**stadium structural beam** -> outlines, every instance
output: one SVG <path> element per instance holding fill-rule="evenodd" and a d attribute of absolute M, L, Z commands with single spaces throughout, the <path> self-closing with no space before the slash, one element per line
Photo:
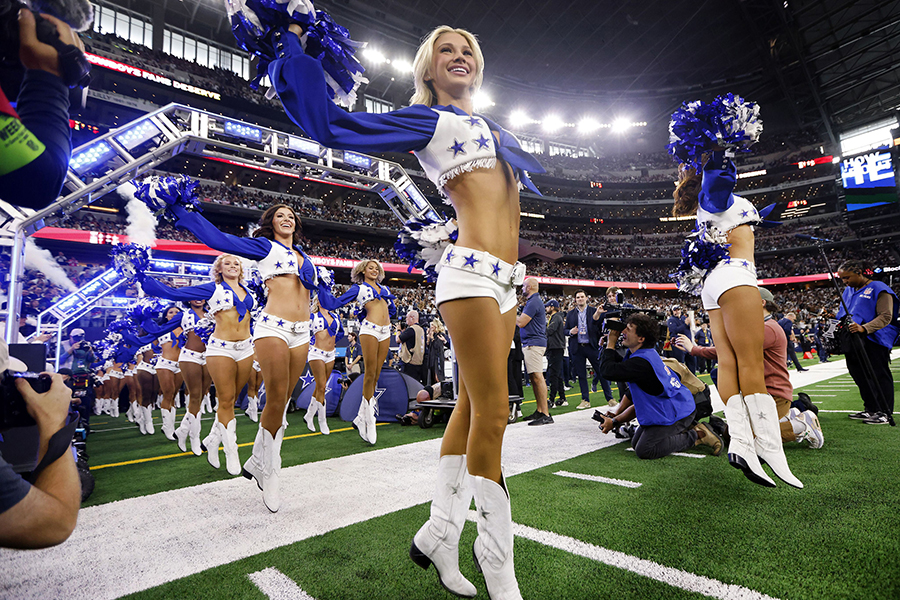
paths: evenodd
<path fill-rule="evenodd" d="M 64 186 L 64 195 L 47 207 L 18 223 L 13 234 L 13 248 L 5 338 L 9 342 L 15 339 L 21 306 L 25 238 L 99 199 L 177 155 L 184 153 L 276 174 L 377 193 L 402 223 L 412 218 L 440 219 L 438 214 L 400 164 L 385 159 L 327 148 L 311 139 L 263 127 L 184 105 L 173 103 L 142 116 L 83 145 L 74 150 Z"/>

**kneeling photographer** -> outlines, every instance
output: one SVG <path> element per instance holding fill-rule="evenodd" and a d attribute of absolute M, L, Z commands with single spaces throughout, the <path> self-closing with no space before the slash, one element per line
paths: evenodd
<path fill-rule="evenodd" d="M 620 405 L 617 414 L 625 415 L 631 406 L 640 424 L 632 439 L 632 446 L 639 459 L 656 459 L 701 444 L 710 445 L 716 453 L 721 450 L 722 440 L 704 424 L 694 425 L 696 404 L 691 393 L 665 364 L 655 349 L 659 336 L 660 325 L 658 320 L 644 313 L 636 313 L 628 317 L 624 323 L 608 318 L 605 325 L 609 330 L 607 344 L 601 355 L 600 370 L 602 377 L 629 383 L 629 392 Z M 628 352 L 624 359 L 614 350 L 620 335 Z M 609 432 L 619 417 L 603 421 L 603 432 Z"/>
<path fill-rule="evenodd" d="M 46 374 L 34 379 L 38 386 L 49 387 L 48 391 L 39 393 L 33 388 L 30 381 L 22 378 L 12 378 L 7 371 L 9 360 L 5 343 L 0 342 L 0 372 L 4 377 L 0 400 L 0 431 L 14 425 L 28 425 L 23 420 L 29 415 L 38 428 L 39 448 L 37 467 L 30 475 L 31 483 L 15 472 L 12 466 L 0 456 L 0 547 L 27 549 L 50 547 L 64 542 L 75 528 L 81 497 L 80 479 L 70 446 L 72 440 L 75 422 L 66 425 L 72 392 L 67 388 L 59 374 Z"/>

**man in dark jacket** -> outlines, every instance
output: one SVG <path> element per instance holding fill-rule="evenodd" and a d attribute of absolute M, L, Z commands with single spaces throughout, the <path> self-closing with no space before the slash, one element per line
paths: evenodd
<path fill-rule="evenodd" d="M 576 307 L 568 312 L 565 323 L 565 328 L 570 338 L 570 357 L 581 389 L 582 401 L 579 405 L 579 409 L 590 408 L 589 389 L 587 378 L 586 361 L 590 361 L 595 373 L 599 373 L 599 349 L 600 327 L 599 314 L 595 308 L 587 304 L 587 296 L 583 290 L 577 290 L 575 296 Z M 607 401 L 612 400 L 613 396 L 607 381 L 601 380 L 604 384 L 603 388 Z"/>
<path fill-rule="evenodd" d="M 568 405 L 565 395 L 564 384 L 562 373 L 565 344 L 564 318 L 559 309 L 558 300 L 552 299 L 544 304 L 549 320 L 547 327 L 547 349 L 548 371 L 549 401 L 557 406 L 564 406 Z"/>

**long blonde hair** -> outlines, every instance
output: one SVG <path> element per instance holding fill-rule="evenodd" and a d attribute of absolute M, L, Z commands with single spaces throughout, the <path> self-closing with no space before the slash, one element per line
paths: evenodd
<path fill-rule="evenodd" d="M 436 95 L 430 83 L 425 80 L 433 61 L 434 46 L 440 36 L 446 33 L 457 33 L 465 38 L 473 53 L 476 65 L 476 75 L 469 92 L 473 95 L 480 89 L 483 81 L 484 63 L 483 55 L 475 35 L 465 30 L 443 25 L 436 28 L 423 39 L 417 51 L 413 65 L 415 92 L 410 100 L 410 104 L 423 104 L 427 106 L 434 106 L 437 101 Z"/>
<path fill-rule="evenodd" d="M 218 284 L 222 283 L 224 279 L 222 273 L 222 264 L 225 258 L 228 257 L 236 258 L 240 265 L 240 273 L 238 279 L 239 282 L 243 280 L 244 274 L 243 261 L 235 255 L 226 253 L 218 256 L 215 260 L 210 270 L 210 274 L 214 282 Z"/>

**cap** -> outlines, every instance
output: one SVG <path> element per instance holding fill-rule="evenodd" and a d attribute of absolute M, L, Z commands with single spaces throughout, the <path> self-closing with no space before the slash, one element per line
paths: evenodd
<path fill-rule="evenodd" d="M 558 309 L 559 309 L 559 304 L 557 300 L 553 299 L 551 299 L 545 303 L 545 307 L 552 307 Z"/>
<path fill-rule="evenodd" d="M 774 297 L 771 291 L 763 287 L 760 287 L 759 290 L 761 296 L 763 300 L 770 302 L 774 302 Z"/>
<path fill-rule="evenodd" d="M 675 306 L 672 306 L 672 310 L 681 310 L 681 306 L 677 305 L 673 305 Z"/>
<path fill-rule="evenodd" d="M 71 331 L 70 334 L 71 337 L 79 336 L 83 336 L 85 335 L 85 331 L 84 330 L 80 328 L 76 328 Z"/>

